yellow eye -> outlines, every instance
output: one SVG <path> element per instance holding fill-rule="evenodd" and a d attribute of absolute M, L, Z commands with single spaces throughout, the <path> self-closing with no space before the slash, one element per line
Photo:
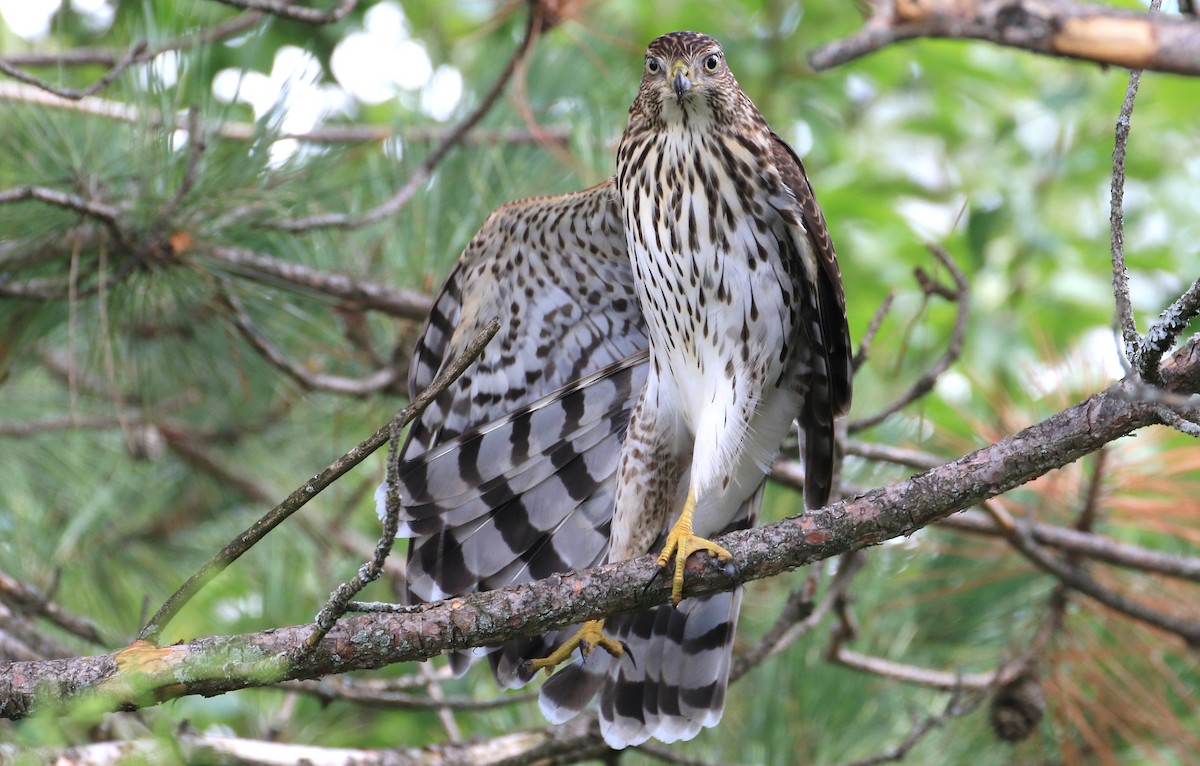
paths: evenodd
<path fill-rule="evenodd" d="M 646 69 L 649 74 L 657 74 L 662 68 L 661 62 L 656 58 L 652 57 L 648 57 L 646 61 Z"/>
<path fill-rule="evenodd" d="M 704 69 L 708 72 L 712 73 L 717 71 L 720 63 L 720 56 L 714 53 L 707 56 L 703 62 Z"/>

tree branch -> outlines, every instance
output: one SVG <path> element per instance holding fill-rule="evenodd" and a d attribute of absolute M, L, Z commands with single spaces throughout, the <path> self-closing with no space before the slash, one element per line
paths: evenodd
<path fill-rule="evenodd" d="M 372 224 L 394 215 L 406 206 L 408 202 L 429 177 L 444 158 L 491 109 L 505 89 L 520 61 L 530 54 L 538 37 L 537 11 L 533 10 L 528 20 L 524 37 L 506 66 L 476 108 L 453 129 L 431 152 L 398 191 L 380 205 L 360 215 L 354 216 L 338 213 L 320 214 L 268 224 L 272 228 L 293 232 L 332 227 L 344 229 L 353 229 Z"/>
<path fill-rule="evenodd" d="M 167 123 L 162 112 L 96 96 L 90 96 L 77 100 L 68 99 L 32 86 L 16 83 L 0 82 L 0 101 L 39 106 L 105 118 L 125 123 L 160 127 Z M 380 143 L 396 137 L 411 142 L 442 142 L 452 133 L 453 128 L 416 126 L 397 129 L 386 125 L 354 124 L 315 125 L 311 130 L 292 132 L 286 131 L 269 133 L 271 140 L 291 140 L 319 144 L 347 144 Z M 564 148 L 569 144 L 570 130 L 565 124 L 540 129 L 536 134 L 529 129 L 476 127 L 463 137 L 462 142 L 477 145 L 541 145 L 548 142 Z M 214 138 L 236 141 L 250 141 L 264 134 L 263 126 L 252 123 L 227 120 L 211 120 L 201 123 L 205 132 Z M 63 65 L 79 63 L 73 54 Z M 63 54 L 88 53 L 88 51 L 76 51 Z M 105 52 L 92 52 L 98 58 Z M 41 55 L 38 60 L 53 58 Z"/>
<path fill-rule="evenodd" d="M 556 575 L 536 583 L 470 595 L 421 606 L 409 614 L 374 614 L 343 618 L 302 662 L 288 662 L 289 651 L 306 640 L 314 626 L 293 626 L 248 635 L 211 637 L 160 649 L 141 641 L 120 652 L 101 656 L 9 665 L 0 671 L 0 717 L 21 718 L 40 708 L 55 708 L 78 698 L 102 695 L 98 707 L 134 708 L 189 694 L 213 695 L 237 689 L 433 657 L 452 650 L 488 645 L 616 613 L 641 610 L 667 602 L 669 581 L 646 587 L 656 567 L 651 555 L 578 573 Z M 910 533 L 956 511 L 1002 493 L 1097 450 L 1109 442 L 1158 421 L 1152 407 L 1127 398 L 1125 380 L 1060 413 L 989 446 L 920 475 L 842 502 L 764 527 L 732 533 L 720 540 L 740 564 L 740 581 L 761 579 Z M 1163 365 L 1167 389 L 1190 392 L 1200 389 L 1200 347 L 1190 343 Z M 736 584 L 720 567 L 689 567 L 688 596 L 727 590 Z"/>
<path fill-rule="evenodd" d="M 22 612 L 42 617 L 66 631 L 91 643 L 103 646 L 109 643 L 96 624 L 86 618 L 69 612 L 52 601 L 51 596 L 39 592 L 35 589 L 0 571 L 0 600 L 11 604 Z"/>
<path fill-rule="evenodd" d="M 264 359 L 306 390 L 322 391 L 364 397 L 388 388 L 403 378 L 403 374 L 392 365 L 385 366 L 361 378 L 355 378 L 318 372 L 312 372 L 287 358 L 283 351 L 259 332 L 226 280 L 220 279 L 217 300 L 227 309 L 231 320 L 241 336 Z"/>
<path fill-rule="evenodd" d="M 20 81 L 66 99 L 78 100 L 94 94 L 112 82 L 143 56 L 148 49 L 148 44 L 144 41 L 136 44 L 100 78 L 89 86 L 83 89 L 60 88 L 24 71 L 0 58 L 0 72 Z"/>
<path fill-rule="evenodd" d="M 139 643 L 157 639 L 163 629 L 195 594 L 224 569 L 315 496 L 397 434 L 396 422 L 405 425 L 422 412 L 428 404 L 457 379 L 477 356 L 499 328 L 499 323 L 493 320 L 468 346 L 466 350 L 401 412 L 391 421 L 298 488 L 206 563 L 167 600 L 139 634 Z M 320 622 L 315 630 L 321 630 Z"/>
<path fill-rule="evenodd" d="M 357 0 L 342 0 L 328 11 L 291 3 L 286 0 L 217 0 L 217 2 L 234 7 L 255 11 L 290 20 L 318 26 L 339 22 L 347 16 L 357 5 Z"/>
<path fill-rule="evenodd" d="M 1052 547 L 1068 553 L 1111 564 L 1127 567 L 1143 572 L 1150 572 L 1200 582 L 1200 558 L 1165 553 L 1111 539 L 1102 535 L 1036 522 L 1027 522 L 1026 529 L 1033 540 L 1042 545 Z M 978 511 L 967 511 L 942 520 L 939 526 L 962 532 L 1004 537 L 1009 533 L 986 514 Z"/>
<path fill-rule="evenodd" d="M 340 274 L 324 272 L 299 264 L 245 249 L 221 247 L 205 247 L 198 251 L 200 255 L 220 262 L 236 273 L 270 283 L 282 283 L 294 289 L 314 292 L 367 309 L 374 309 L 393 316 L 421 321 L 425 319 L 432 305 L 432 297 L 417 291 L 389 287 L 359 280 Z"/>
<path fill-rule="evenodd" d="M 944 352 L 933 366 L 922 374 L 904 393 L 872 415 L 847 423 L 847 433 L 854 433 L 874 426 L 882 422 L 896 412 L 930 392 L 936 385 L 938 378 L 961 356 L 970 313 L 970 289 L 965 276 L 942 247 L 930 244 L 926 248 L 949 272 L 954 283 L 953 289 L 940 284 L 919 268 L 914 272 L 925 296 L 938 295 L 956 304 L 956 318 L 951 337 Z"/>
<path fill-rule="evenodd" d="M 122 60 L 128 57 L 129 53 L 106 49 L 89 49 L 58 50 L 52 53 L 38 52 L 18 53 L 5 56 L 0 60 L 11 66 L 31 68 L 44 67 L 62 68 L 76 66 L 99 66 L 114 67 Z M 134 64 L 148 61 L 165 52 L 179 50 L 220 41 L 246 31 L 262 20 L 263 14 L 256 12 L 248 12 L 233 17 L 199 33 L 192 32 L 148 47 L 133 56 Z M 0 88 L 0 98 L 4 97 L 4 90 Z"/>
<path fill-rule="evenodd" d="M 594 716 L 584 715 L 566 724 L 513 733 L 479 741 L 427 745 L 419 748 L 370 749 L 325 747 L 183 732 L 168 740 L 152 738 L 90 744 L 59 750 L 45 748 L 13 751 L 20 763 L 25 755 L 33 762 L 48 762 L 63 766 L 115 766 L 132 762 L 160 762 L 219 763 L 234 766 L 262 766 L 266 764 L 303 763 L 330 766 L 445 766 L 449 764 L 470 764 L 476 766 L 558 766 L 600 757 L 610 751 L 601 738 Z"/>
<path fill-rule="evenodd" d="M 819 72 L 874 52 L 894 42 L 920 38 L 976 39 L 1044 54 L 1136 69 L 1144 69 L 1200 76 L 1200 24 L 1197 20 L 1128 11 L 1101 5 L 1071 2 L 1067 0 L 877 0 L 873 4 L 874 15 L 859 33 L 819 48 L 809 56 L 809 64 Z"/>

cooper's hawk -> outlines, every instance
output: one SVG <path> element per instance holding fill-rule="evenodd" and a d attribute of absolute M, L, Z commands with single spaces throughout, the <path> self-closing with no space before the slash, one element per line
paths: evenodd
<path fill-rule="evenodd" d="M 558 572 L 660 551 L 663 567 L 675 561 L 675 605 L 607 619 L 601 629 L 627 651 L 592 651 L 561 668 L 542 686 L 541 709 L 553 722 L 569 719 L 599 693 L 602 731 L 610 746 L 690 738 L 721 718 L 740 591 L 679 600 L 685 555 L 699 549 L 727 559 L 728 553 L 702 538 L 753 524 L 767 469 L 795 418 L 803 431 L 806 505 L 822 507 L 829 497 L 833 457 L 833 419 L 849 405 L 851 365 L 843 295 L 834 249 L 801 163 L 739 88 L 715 39 L 681 31 L 653 40 L 619 152 L 615 179 L 583 192 L 510 204 L 493 213 L 464 252 L 436 301 L 417 348 L 409 383 L 414 396 L 496 315 L 503 328 L 474 366 L 415 423 L 403 450 L 400 484 L 402 534 L 411 537 L 407 570 L 410 598 L 425 600 L 517 584 Z M 499 682 L 506 687 L 523 685 L 576 630 L 569 629 L 484 650 Z M 602 635 L 599 622 L 583 630 L 585 650 Z M 463 670 L 469 656 L 451 658 Z"/>

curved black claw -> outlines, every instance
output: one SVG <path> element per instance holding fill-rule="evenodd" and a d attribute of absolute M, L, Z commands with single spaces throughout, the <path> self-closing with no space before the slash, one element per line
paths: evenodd
<path fill-rule="evenodd" d="M 644 587 L 642 591 L 643 595 L 649 591 L 661 577 L 666 574 L 666 567 L 658 566 L 653 574 Z"/>
<path fill-rule="evenodd" d="M 636 670 L 637 664 L 636 659 L 634 655 L 631 651 L 628 644 L 624 640 L 618 641 L 622 647 L 625 656 L 627 656 L 633 665 Z"/>
<path fill-rule="evenodd" d="M 722 564 L 722 569 L 725 575 L 729 578 L 740 582 L 741 578 L 741 568 L 735 559 L 732 558 Z"/>

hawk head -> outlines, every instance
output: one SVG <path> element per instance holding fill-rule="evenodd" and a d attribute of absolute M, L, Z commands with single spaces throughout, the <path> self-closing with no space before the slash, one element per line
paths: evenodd
<path fill-rule="evenodd" d="M 635 106 L 665 122 L 693 117 L 714 119 L 719 122 L 735 113 L 742 97 L 740 88 L 726 63 L 723 48 L 717 40 L 701 33 L 682 31 L 659 36 L 649 44 L 645 58 L 645 66 L 638 99 Z"/>

